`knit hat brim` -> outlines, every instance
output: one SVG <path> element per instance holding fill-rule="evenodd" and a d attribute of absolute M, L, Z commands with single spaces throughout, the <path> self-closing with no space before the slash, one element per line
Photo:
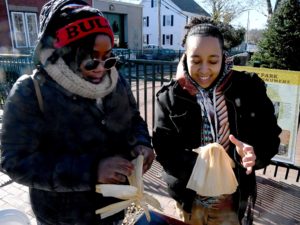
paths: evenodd
<path fill-rule="evenodd" d="M 113 32 L 108 21 L 98 9 L 90 7 L 85 1 L 79 0 L 52 0 L 43 6 L 40 16 L 40 30 L 36 47 L 34 51 L 33 59 L 35 64 L 36 65 L 40 64 L 38 55 L 43 48 L 53 48 L 60 49 L 92 34 L 101 33 L 108 35 L 110 38 L 113 47 L 114 39 Z M 63 50 L 62 52 L 67 52 Z"/>

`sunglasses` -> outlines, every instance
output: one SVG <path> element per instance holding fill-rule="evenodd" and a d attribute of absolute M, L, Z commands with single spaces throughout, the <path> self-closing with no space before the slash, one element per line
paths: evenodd
<path fill-rule="evenodd" d="M 117 61 L 118 61 L 118 57 L 110 57 L 103 61 L 96 59 L 91 59 L 85 62 L 84 69 L 89 71 L 92 70 L 96 69 L 99 65 L 100 64 L 107 70 L 109 70 L 116 65 Z"/>

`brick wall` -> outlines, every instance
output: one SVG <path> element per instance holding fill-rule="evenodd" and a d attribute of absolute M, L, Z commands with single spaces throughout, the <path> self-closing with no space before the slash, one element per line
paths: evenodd
<path fill-rule="evenodd" d="M 21 11 L 36 12 L 39 16 L 39 13 L 42 7 L 49 0 L 2 0 L 4 1 L 0 1 L 0 54 L 3 53 L 10 53 L 12 49 L 12 42 L 9 25 L 7 13 L 7 8 L 6 1 L 8 4 L 8 9 L 10 10 L 17 11 Z M 92 4 L 92 0 L 88 0 L 85 2 L 87 2 L 91 5 Z"/>

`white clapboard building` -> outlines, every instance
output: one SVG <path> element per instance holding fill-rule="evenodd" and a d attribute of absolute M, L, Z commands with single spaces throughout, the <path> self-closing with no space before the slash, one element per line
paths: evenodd
<path fill-rule="evenodd" d="M 172 49 L 177 50 L 182 49 L 181 44 L 185 31 L 184 27 L 188 21 L 192 17 L 196 17 L 202 15 L 206 16 L 210 16 L 202 7 L 192 0 L 142 0 L 141 4 L 143 8 L 143 46 L 149 45 Z"/>

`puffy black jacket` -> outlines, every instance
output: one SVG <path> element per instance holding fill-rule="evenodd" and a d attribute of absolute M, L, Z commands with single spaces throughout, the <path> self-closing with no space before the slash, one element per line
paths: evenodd
<path fill-rule="evenodd" d="M 104 198 L 95 191 L 97 167 L 99 160 L 109 156 L 122 155 L 131 160 L 129 152 L 136 145 L 141 144 L 151 147 L 151 142 L 147 126 L 140 115 L 134 98 L 127 82 L 120 76 L 116 87 L 113 92 L 106 96 L 103 100 L 103 110 L 99 110 L 94 100 L 88 99 L 72 94 L 61 87 L 46 74 L 37 74 L 41 80 L 41 89 L 44 105 L 44 113 L 39 108 L 37 98 L 32 79 L 27 74 L 20 77 L 14 85 L 6 102 L 4 111 L 1 141 L 1 165 L 8 175 L 15 181 L 29 187 L 32 206 L 37 217 L 47 219 L 53 224 L 60 224 L 55 220 L 63 221 L 67 224 L 89 225 L 99 223 L 100 216 L 95 214 L 95 210 L 116 200 L 109 198 Z"/>
<path fill-rule="evenodd" d="M 157 94 L 155 117 L 155 123 L 153 135 L 153 145 L 157 155 L 157 159 L 162 165 L 168 175 L 166 180 L 168 184 L 170 195 L 176 200 L 183 205 L 184 209 L 189 212 L 196 193 L 193 191 L 185 188 L 195 164 L 197 154 L 191 150 L 200 147 L 201 139 L 201 110 L 195 96 L 191 95 L 180 86 L 178 82 L 174 80 L 167 85 L 163 86 Z M 224 91 L 228 113 L 231 134 L 235 135 L 240 140 L 253 146 L 257 157 L 255 169 L 259 169 L 265 167 L 269 163 L 271 158 L 277 153 L 280 140 L 279 137 L 281 130 L 278 126 L 274 113 L 274 108 L 272 103 L 266 94 L 266 90 L 264 82 L 255 74 L 233 71 L 231 78 Z M 238 212 L 240 219 L 243 217 L 247 203 L 248 195 L 255 195 L 256 185 L 254 172 L 250 175 L 246 175 L 245 170 L 240 163 L 240 158 L 235 149 L 235 147 L 232 143 L 228 155 L 236 162 L 235 173 L 239 184 L 238 189 L 234 196 L 235 207 Z"/>

